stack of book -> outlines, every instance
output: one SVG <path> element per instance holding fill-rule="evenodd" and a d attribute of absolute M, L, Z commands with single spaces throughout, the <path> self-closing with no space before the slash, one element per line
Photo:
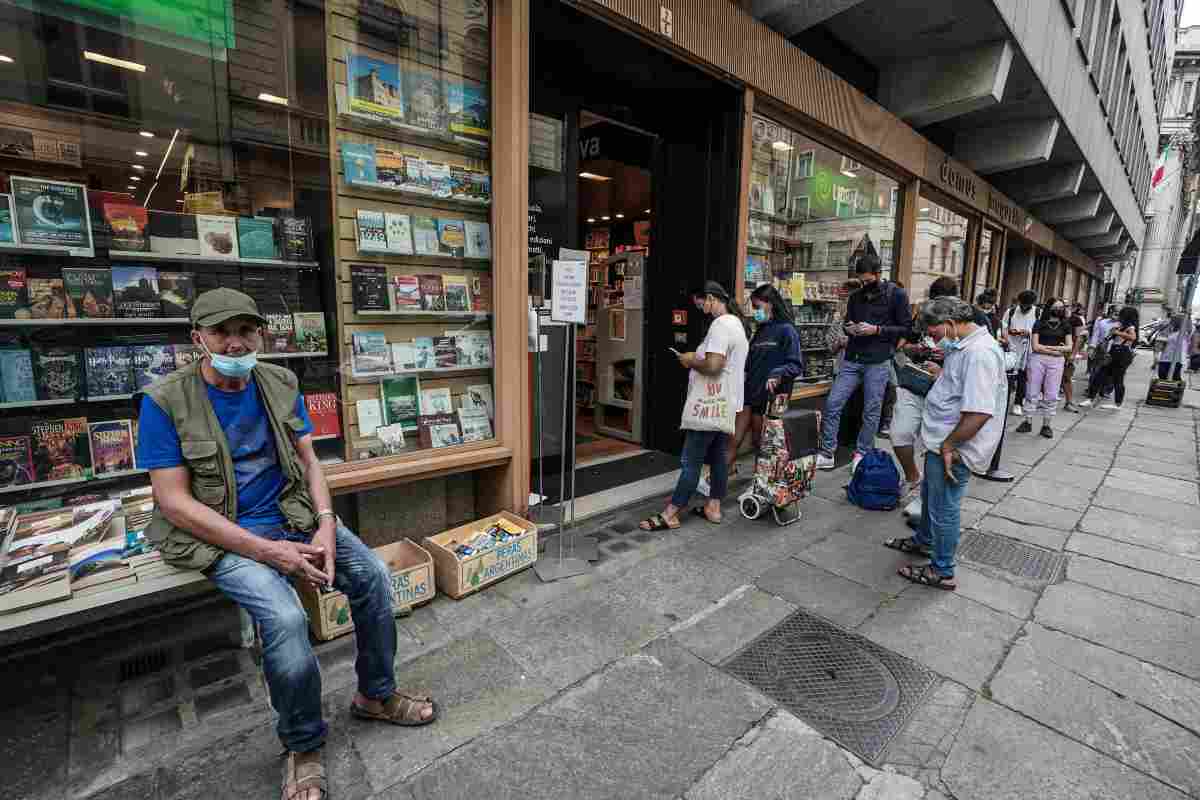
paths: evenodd
<path fill-rule="evenodd" d="M 474 314 L 490 313 L 492 306 L 492 284 L 490 275 L 473 275 L 428 273 L 424 274 L 394 274 L 390 278 L 387 267 L 355 264 L 351 266 L 352 300 L 355 312 L 444 312 L 448 314 Z"/>

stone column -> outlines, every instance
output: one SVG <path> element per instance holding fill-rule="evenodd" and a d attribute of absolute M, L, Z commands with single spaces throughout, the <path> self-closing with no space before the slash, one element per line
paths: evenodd
<path fill-rule="evenodd" d="M 1183 163 L 1185 154 L 1181 148 L 1172 148 L 1168 155 L 1163 183 L 1152 191 L 1149 202 L 1153 217 L 1147 226 L 1144 240 L 1138 258 L 1133 286 L 1134 290 L 1141 290 L 1149 297 L 1137 305 L 1142 322 L 1147 322 L 1162 316 L 1162 306 L 1176 294 L 1175 268 L 1186 242 L 1190 217 L 1184 201 L 1184 192 L 1187 175 Z"/>

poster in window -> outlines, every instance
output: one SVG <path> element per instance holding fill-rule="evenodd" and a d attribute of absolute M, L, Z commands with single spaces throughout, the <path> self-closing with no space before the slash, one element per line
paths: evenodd
<path fill-rule="evenodd" d="M 89 256 L 94 255 L 89 209 L 86 200 L 86 190 L 83 185 L 44 179 L 11 176 L 10 181 L 15 212 L 16 240 L 19 245 L 38 247 L 60 247 Z"/>

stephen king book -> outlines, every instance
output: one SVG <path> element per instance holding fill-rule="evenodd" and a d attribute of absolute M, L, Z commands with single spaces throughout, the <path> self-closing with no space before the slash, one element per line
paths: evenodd
<path fill-rule="evenodd" d="M 36 482 L 42 482 L 91 477 L 91 463 L 88 436 L 88 420 L 83 417 L 55 420 L 35 420 L 30 428 Z"/>
<path fill-rule="evenodd" d="M 111 274 L 109 268 L 62 268 L 62 275 L 68 300 L 73 307 L 75 317 L 82 318 L 112 318 L 114 314 L 114 301 Z"/>
<path fill-rule="evenodd" d="M 123 318 L 153 318 L 160 316 L 161 306 L 158 283 L 158 271 L 151 267 L 124 265 L 114 265 L 111 270 L 113 287 L 116 303 L 116 316 Z"/>
<path fill-rule="evenodd" d="M 341 435 L 340 422 L 340 417 L 337 394 L 332 392 L 305 394 L 305 401 L 308 413 L 314 428 L 313 433 L 314 437 L 333 436 Z"/>
<path fill-rule="evenodd" d="M 88 427 L 91 451 L 91 462 L 94 476 L 98 477 L 131 471 L 135 468 L 133 439 L 130 419 L 90 423 Z"/>
<path fill-rule="evenodd" d="M 133 378 L 132 354 L 128 346 L 105 346 L 104 347 L 86 348 L 84 352 L 84 359 L 87 394 L 89 399 L 133 394 L 137 388 Z"/>

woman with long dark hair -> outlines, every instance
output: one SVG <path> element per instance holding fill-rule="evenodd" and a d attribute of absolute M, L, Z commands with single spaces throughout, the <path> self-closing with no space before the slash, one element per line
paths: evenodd
<path fill-rule="evenodd" d="M 749 354 L 745 373 L 744 406 L 737 414 L 735 431 L 727 455 L 731 471 L 737 458 L 737 453 L 748 431 L 752 433 L 752 439 L 756 447 L 760 440 L 765 413 L 774 395 L 791 392 L 793 381 L 804 372 L 804 363 L 799 336 L 790 305 L 773 285 L 765 284 L 752 291 L 751 298 L 752 315 L 757 327 L 749 346 Z"/>
<path fill-rule="evenodd" d="M 1046 438 L 1053 438 L 1053 433 L 1050 423 L 1055 415 L 1067 357 L 1071 354 L 1073 347 L 1073 337 L 1064 302 L 1053 297 L 1046 300 L 1041 318 L 1034 324 L 1031 333 L 1031 352 L 1027 363 L 1026 396 L 1024 402 L 1024 413 L 1026 418 L 1016 430 L 1019 434 L 1032 432 L 1031 418 L 1037 413 L 1041 414 L 1043 421 L 1040 435 Z"/>
<path fill-rule="evenodd" d="M 1120 409 L 1125 395 L 1124 377 L 1127 370 L 1134 358 L 1134 348 L 1138 340 L 1139 320 L 1138 310 L 1131 306 L 1127 306 L 1121 309 L 1117 323 L 1111 330 L 1101 346 L 1106 352 L 1104 365 L 1099 369 L 1089 385 L 1087 399 L 1080 403 L 1080 407 L 1091 407 L 1101 388 L 1107 385 L 1114 388 L 1114 403 L 1104 403 L 1099 407 L 1111 410 Z"/>

